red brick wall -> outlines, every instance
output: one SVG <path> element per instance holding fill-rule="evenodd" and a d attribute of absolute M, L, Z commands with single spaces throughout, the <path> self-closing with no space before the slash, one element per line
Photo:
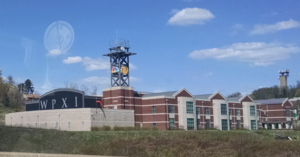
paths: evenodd
<path fill-rule="evenodd" d="M 254 102 L 248 97 L 250 96 L 246 96 L 242 101 L 243 102 Z"/>
<path fill-rule="evenodd" d="M 220 94 L 216 94 L 212 99 L 218 99 L 225 100 Z"/>
<path fill-rule="evenodd" d="M 176 97 L 177 100 L 177 97 L 192 97 L 189 93 L 184 90 L 183 91 L 179 93 Z"/>

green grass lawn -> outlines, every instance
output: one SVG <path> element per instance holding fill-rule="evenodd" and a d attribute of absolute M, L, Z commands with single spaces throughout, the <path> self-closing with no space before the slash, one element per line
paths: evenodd
<path fill-rule="evenodd" d="M 299 156 L 300 152 L 300 141 L 296 138 L 299 132 L 295 131 L 272 131 L 268 130 L 256 131 L 239 130 L 229 131 L 218 131 L 214 130 L 208 131 L 102 131 L 80 132 L 73 132 L 50 130 L 28 128 L 6 127 L 1 126 L 0 129 L 0 151 L 17 152 L 57 153 L 66 154 L 79 154 L 123 156 L 164 156 L 168 157 L 179 156 L 251 156 L 270 156 L 274 157 L 289 156 Z M 296 139 L 294 141 L 288 141 L 274 140 L 274 133 L 279 134 L 284 134 Z"/>

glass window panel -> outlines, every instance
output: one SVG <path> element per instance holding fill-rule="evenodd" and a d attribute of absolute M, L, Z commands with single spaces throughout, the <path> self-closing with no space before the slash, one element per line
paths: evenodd
<path fill-rule="evenodd" d="M 153 123 L 153 127 L 156 127 L 156 123 Z"/>
<path fill-rule="evenodd" d="M 187 129 L 190 130 L 194 130 L 194 119 L 192 118 L 187 118 Z"/>
<path fill-rule="evenodd" d="M 237 128 L 241 128 L 241 121 L 239 120 L 237 120 Z"/>
<path fill-rule="evenodd" d="M 221 104 L 221 115 L 227 115 L 227 105 L 225 104 Z"/>
<path fill-rule="evenodd" d="M 255 106 L 250 106 L 250 116 L 255 116 Z"/>
<path fill-rule="evenodd" d="M 256 130 L 256 120 L 251 120 L 251 130 Z"/>
<path fill-rule="evenodd" d="M 210 115 L 210 110 L 207 106 L 205 109 L 206 111 L 206 115 Z"/>
<path fill-rule="evenodd" d="M 210 128 L 210 119 L 206 119 L 206 128 Z"/>
<path fill-rule="evenodd" d="M 152 113 L 156 113 L 156 109 L 154 105 L 152 108 Z"/>
<path fill-rule="evenodd" d="M 235 111 L 237 112 L 237 116 L 240 116 L 240 110 L 238 109 Z"/>
<path fill-rule="evenodd" d="M 228 123 L 227 119 L 222 119 L 222 130 L 228 130 Z"/>
<path fill-rule="evenodd" d="M 175 113 L 175 107 L 173 105 L 169 105 L 169 113 Z"/>
<path fill-rule="evenodd" d="M 174 118 L 170 118 L 169 120 L 170 126 L 171 127 L 175 125 L 175 123 Z"/>
<path fill-rule="evenodd" d="M 193 102 L 186 102 L 186 112 L 192 114 L 193 114 Z"/>

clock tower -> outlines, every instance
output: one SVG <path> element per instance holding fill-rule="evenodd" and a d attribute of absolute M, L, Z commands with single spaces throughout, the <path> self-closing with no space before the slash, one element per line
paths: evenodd
<path fill-rule="evenodd" d="M 122 86 L 129 87 L 130 85 L 130 80 L 129 75 L 130 71 L 129 64 L 129 56 L 134 55 L 136 55 L 136 53 L 133 53 L 129 52 L 129 43 L 128 41 L 119 39 L 117 42 L 111 42 L 109 50 L 110 50 L 110 53 L 104 54 L 104 56 L 109 56 L 110 58 L 111 81 L 111 87 Z"/>

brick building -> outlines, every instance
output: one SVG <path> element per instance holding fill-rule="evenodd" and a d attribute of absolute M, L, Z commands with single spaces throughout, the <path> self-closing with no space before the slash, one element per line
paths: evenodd
<path fill-rule="evenodd" d="M 178 91 L 155 93 L 146 93 L 134 91 L 132 87 L 125 87 L 119 86 L 110 88 L 103 90 L 103 104 L 104 108 L 113 109 L 129 109 L 134 110 L 135 116 L 135 125 L 142 127 L 156 127 L 161 130 L 166 130 L 172 127 L 182 128 L 188 130 L 195 130 L 200 127 L 203 128 L 214 128 L 222 130 L 230 130 L 230 128 L 246 128 L 252 130 L 256 130 L 258 127 L 258 117 L 256 113 L 257 105 L 248 95 L 241 97 L 227 98 L 218 92 L 212 94 L 198 95 L 192 95 L 189 91 L 184 88 Z"/>
<path fill-rule="evenodd" d="M 280 98 L 278 99 L 256 100 L 257 103 L 259 108 L 258 107 L 259 117 L 259 122 L 263 125 L 261 126 L 267 129 L 292 129 L 293 117 L 293 110 L 292 112 L 293 105 L 289 100 L 288 98 Z"/>

